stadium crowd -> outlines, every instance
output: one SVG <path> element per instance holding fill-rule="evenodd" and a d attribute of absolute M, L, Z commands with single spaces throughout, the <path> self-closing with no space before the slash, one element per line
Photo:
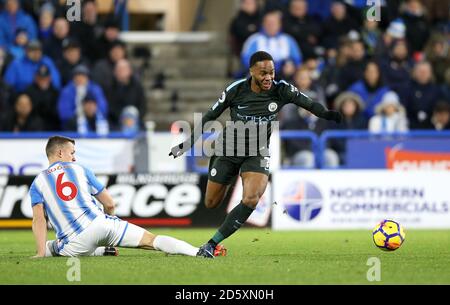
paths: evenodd
<path fill-rule="evenodd" d="M 320 120 L 303 109 L 297 110 L 294 105 L 285 106 L 280 113 L 280 128 L 290 130 L 310 130 L 318 134 L 328 129 L 357 129 L 378 132 L 400 132 L 417 129 L 441 130 L 450 129 L 450 41 L 449 0 L 388 0 L 371 1 L 376 7 L 370 7 L 365 0 L 241 0 L 239 9 L 231 21 L 229 31 L 231 53 L 239 60 L 241 66 L 231 75 L 236 78 L 247 76 L 249 56 L 257 50 L 265 50 L 274 57 L 278 78 L 295 84 L 301 91 L 330 108 L 340 110 L 344 117 L 344 123 L 337 125 Z M 145 93 L 138 73 L 129 62 L 126 45 L 118 38 L 124 23 L 120 15 L 114 14 L 100 20 L 94 0 L 82 0 L 82 21 L 69 23 L 66 17 L 66 0 L 0 0 L 0 131 L 14 132 L 29 131 L 66 131 L 107 133 L 111 131 L 135 132 L 141 128 L 146 109 Z M 291 140 L 286 142 L 286 153 L 291 163 L 310 167 L 314 162 L 310 145 L 307 141 Z M 345 146 L 344 141 L 332 141 L 325 157 L 329 166 L 344 162 Z"/>
<path fill-rule="evenodd" d="M 121 27 L 120 15 L 112 15 L 100 20 L 95 2 L 91 0 L 82 1 L 81 22 L 69 22 L 66 17 L 67 4 L 65 0 L 49 0 L 45 1 L 27 0 L 0 0 L 0 131 L 14 132 L 29 131 L 72 131 L 80 133 L 95 132 L 99 134 L 106 134 L 111 131 L 121 131 L 132 134 L 139 130 L 142 125 L 142 118 L 145 114 L 146 100 L 142 85 L 128 58 L 126 46 L 119 38 Z"/>
<path fill-rule="evenodd" d="M 248 58 L 256 50 L 268 51 L 274 57 L 277 77 L 295 84 L 301 91 L 330 108 L 341 110 L 345 121 L 339 125 L 320 120 L 303 109 L 297 110 L 295 105 L 283 107 L 280 118 L 280 128 L 287 130 L 310 130 L 318 134 L 327 129 L 357 129 L 378 132 L 401 132 L 417 129 L 439 130 L 450 129 L 450 28 L 448 0 L 407 0 L 371 1 L 372 6 L 378 3 L 380 7 L 368 7 L 367 0 L 307 0 L 273 1 L 241 0 L 239 10 L 229 26 L 231 52 L 241 61 L 241 69 L 234 72 L 234 77 L 242 77 L 248 69 Z M 314 167 L 314 158 L 309 142 L 305 140 L 288 140 L 285 146 L 286 153 L 292 164 Z M 324 156 L 327 166 L 334 166 L 344 162 L 345 142 L 333 140 Z"/>

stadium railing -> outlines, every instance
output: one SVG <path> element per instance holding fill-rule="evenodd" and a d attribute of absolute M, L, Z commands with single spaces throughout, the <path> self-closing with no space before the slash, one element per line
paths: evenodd
<path fill-rule="evenodd" d="M 57 135 L 64 136 L 76 139 L 84 138 L 89 139 L 133 139 L 138 138 L 145 135 L 145 133 L 127 134 L 120 132 L 111 132 L 106 135 L 100 135 L 96 133 L 90 133 L 82 134 L 75 132 L 22 132 L 18 133 L 6 132 L 0 132 L 0 139 L 44 139 L 53 136 Z"/>
<path fill-rule="evenodd" d="M 450 131 L 419 130 L 415 130 L 406 132 L 386 133 L 374 133 L 369 131 L 355 130 L 328 130 L 323 132 L 319 138 L 318 147 L 316 157 L 318 161 L 318 168 L 328 169 L 323 162 L 323 153 L 327 147 L 328 143 L 331 139 L 344 139 L 346 140 L 354 138 L 358 138 L 376 140 L 391 140 L 406 139 L 429 138 L 448 138 L 450 141 Z M 345 166 L 340 166 L 336 169 L 343 169 L 348 168 Z"/>

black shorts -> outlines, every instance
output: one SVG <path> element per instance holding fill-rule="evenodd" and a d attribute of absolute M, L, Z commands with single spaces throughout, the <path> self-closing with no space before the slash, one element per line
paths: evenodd
<path fill-rule="evenodd" d="M 269 177 L 269 165 L 270 157 L 257 156 L 241 157 L 216 156 L 212 156 L 209 163 L 208 179 L 214 182 L 221 184 L 227 185 L 231 184 L 236 176 L 239 175 L 239 172 L 256 172 L 265 174 Z"/>

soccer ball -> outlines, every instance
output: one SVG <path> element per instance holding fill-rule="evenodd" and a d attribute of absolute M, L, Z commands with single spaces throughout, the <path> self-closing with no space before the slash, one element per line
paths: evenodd
<path fill-rule="evenodd" d="M 401 246 L 405 239 L 405 233 L 402 226 L 399 223 L 392 220 L 384 220 L 378 224 L 373 230 L 373 240 L 376 246 L 381 249 L 385 251 L 392 251 L 397 249 Z"/>

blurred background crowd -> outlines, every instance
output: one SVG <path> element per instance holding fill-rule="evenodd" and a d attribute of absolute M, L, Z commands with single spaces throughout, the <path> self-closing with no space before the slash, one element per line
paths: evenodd
<path fill-rule="evenodd" d="M 450 39 L 449 0 L 250 0 L 237 0 L 235 13 L 229 22 L 228 43 L 229 55 L 232 59 L 227 71 L 229 79 L 247 77 L 249 57 L 257 50 L 265 50 L 274 56 L 277 78 L 290 82 L 307 95 L 330 108 L 341 111 L 345 121 L 339 125 L 320 120 L 306 111 L 289 104 L 280 113 L 281 128 L 287 130 L 311 130 L 319 135 L 326 129 L 351 130 L 368 130 L 374 132 L 404 132 L 417 129 L 438 130 L 450 129 Z M 95 1 L 89 0 L 82 1 L 81 22 L 69 22 L 66 18 L 66 0 L 1 0 L 0 6 L 0 131 L 14 132 L 29 131 L 73 131 L 81 133 L 94 132 L 105 135 L 114 130 L 132 134 L 143 128 L 144 119 L 148 111 L 148 96 L 143 88 L 140 70 L 132 67 L 126 44 L 119 39 L 121 31 L 127 31 L 126 1 L 115 1 L 116 10 L 100 19 Z M 292 140 L 286 144 L 286 153 L 293 163 L 308 166 L 313 163 L 308 141 Z M 331 165 L 341 163 L 345 148 L 345 142 L 334 140 L 325 159 Z"/>

